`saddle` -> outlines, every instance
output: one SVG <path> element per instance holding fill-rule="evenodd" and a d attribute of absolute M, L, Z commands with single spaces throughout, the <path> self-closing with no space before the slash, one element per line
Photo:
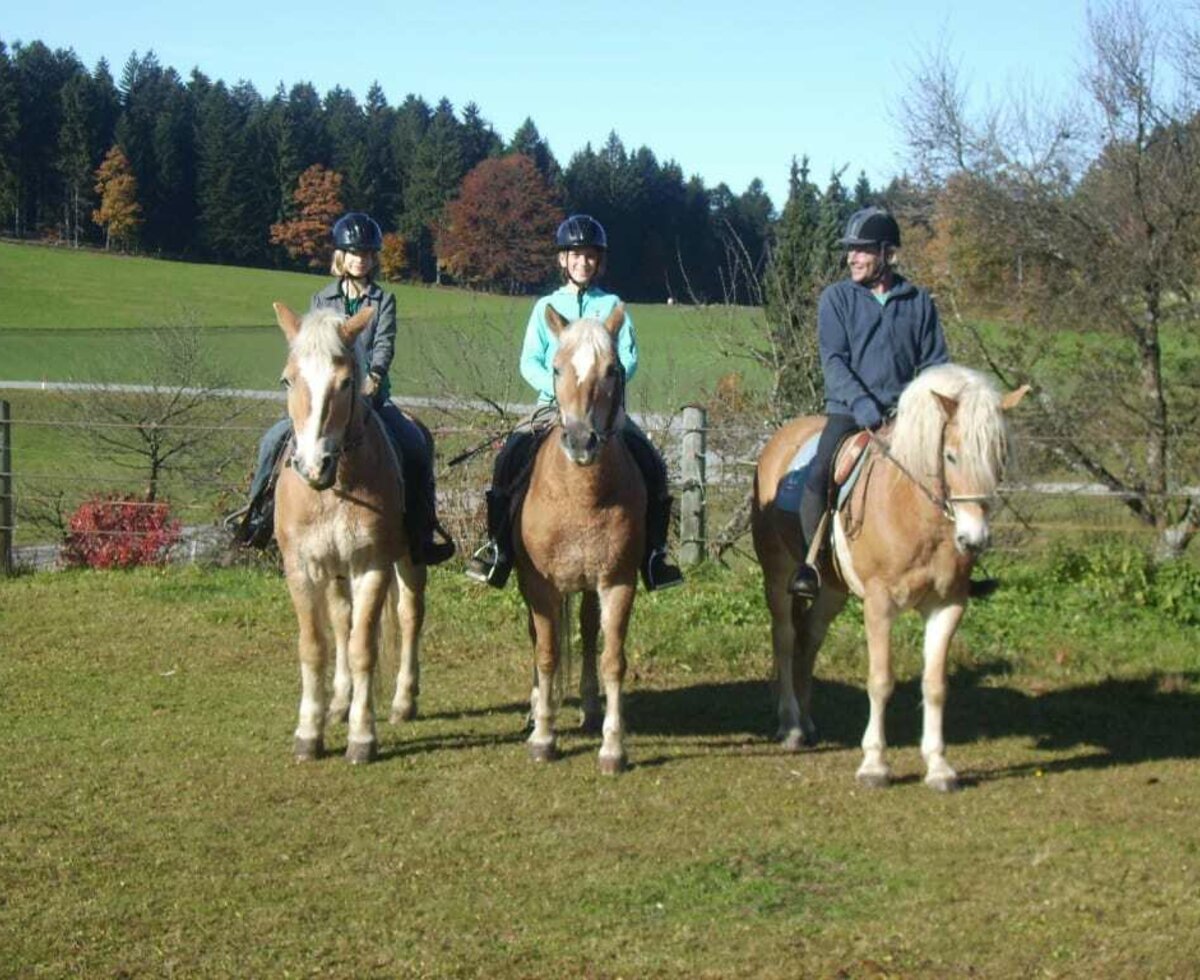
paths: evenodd
<path fill-rule="evenodd" d="M 865 450 L 870 441 L 871 432 L 864 430 L 848 434 L 838 446 L 831 469 L 831 483 L 827 490 L 827 498 L 836 510 L 843 507 L 857 481 L 866 458 Z M 775 503 L 777 509 L 798 516 L 801 498 L 807 481 L 820 436 L 819 432 L 803 442 L 796 452 L 778 488 Z"/>

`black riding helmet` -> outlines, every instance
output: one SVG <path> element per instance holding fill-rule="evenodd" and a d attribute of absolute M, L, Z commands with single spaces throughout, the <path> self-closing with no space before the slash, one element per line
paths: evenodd
<path fill-rule="evenodd" d="M 335 247 L 341 250 L 364 251 L 369 250 L 378 251 L 382 244 L 382 234 L 379 226 L 368 214 L 361 212 L 348 212 L 336 221 L 333 226 L 332 233 Z"/>
<path fill-rule="evenodd" d="M 603 251 L 607 249 L 607 239 L 605 229 L 596 219 L 586 214 L 577 214 L 570 216 L 559 225 L 556 234 L 556 243 L 558 251 L 587 247 L 593 247 Z"/>
<path fill-rule="evenodd" d="M 901 242 L 899 227 L 894 217 L 884 209 L 872 206 L 858 210 L 849 219 L 839 245 L 849 247 L 887 245 L 898 248 Z"/>

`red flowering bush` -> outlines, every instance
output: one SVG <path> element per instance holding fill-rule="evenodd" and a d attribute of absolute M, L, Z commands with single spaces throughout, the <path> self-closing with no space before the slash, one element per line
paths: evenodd
<path fill-rule="evenodd" d="M 61 555 L 65 564 L 72 567 L 87 567 L 99 569 L 134 567 L 140 565 L 164 563 L 171 547 L 181 536 L 180 524 L 170 518 L 168 505 L 163 502 L 149 502 L 130 496 L 107 495 L 84 501 L 70 517 Z"/>

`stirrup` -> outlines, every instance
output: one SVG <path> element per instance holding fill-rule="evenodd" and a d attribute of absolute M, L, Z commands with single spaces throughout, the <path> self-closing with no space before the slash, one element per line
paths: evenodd
<path fill-rule="evenodd" d="M 788 584 L 788 593 L 800 599 L 814 600 L 821 589 L 821 579 L 819 571 L 813 566 L 803 561 L 796 569 Z"/>
<path fill-rule="evenodd" d="M 501 556 L 498 545 L 493 541 L 489 540 L 474 553 L 467 563 L 465 573 L 472 580 L 501 589 L 506 583 L 512 569 L 512 563 Z"/>
<path fill-rule="evenodd" d="M 648 555 L 642 570 L 644 584 L 647 590 L 653 592 L 671 588 L 683 584 L 684 577 L 680 569 L 666 562 L 666 549 L 659 548 L 653 551 Z"/>

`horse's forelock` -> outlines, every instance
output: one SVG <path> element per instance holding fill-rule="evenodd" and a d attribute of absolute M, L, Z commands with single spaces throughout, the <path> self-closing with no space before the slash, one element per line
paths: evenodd
<path fill-rule="evenodd" d="M 357 362 L 352 345 L 347 345 L 341 335 L 339 328 L 346 318 L 327 308 L 309 311 L 302 319 L 299 332 L 291 345 L 292 355 L 300 360 L 311 357 L 326 361 L 348 359 L 355 364 L 356 375 L 361 373 L 361 366 Z"/>
<path fill-rule="evenodd" d="M 1001 477 L 1008 455 L 1007 429 L 998 389 L 985 375 L 960 365 L 944 364 L 927 369 L 906 387 L 900 398 L 890 449 L 905 468 L 926 478 L 938 472 L 943 418 L 941 406 L 931 393 L 935 392 L 957 400 L 956 422 L 960 436 L 959 463 L 970 483 L 981 493 L 992 493 Z"/>
<path fill-rule="evenodd" d="M 597 359 L 606 356 L 613 356 L 614 349 L 612 337 L 600 321 L 593 319 L 576 320 L 560 337 L 560 346 L 572 359 L 580 351 L 588 351 Z"/>

